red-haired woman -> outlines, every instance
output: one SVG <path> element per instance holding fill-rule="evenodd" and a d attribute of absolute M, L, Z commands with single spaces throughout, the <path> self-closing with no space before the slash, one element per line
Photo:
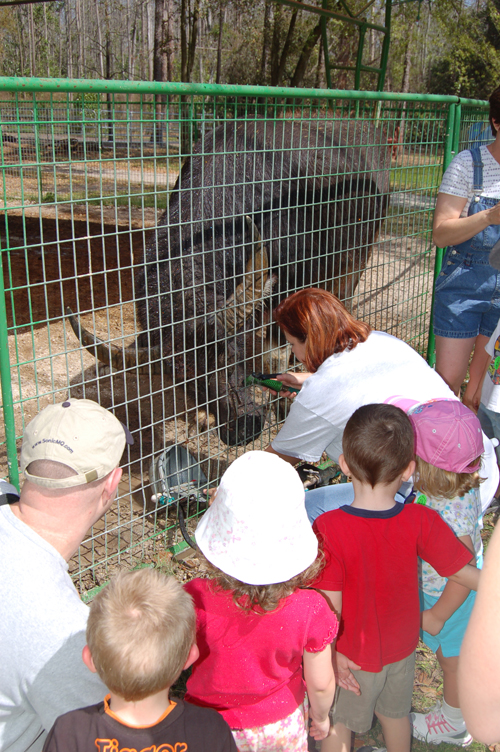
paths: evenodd
<path fill-rule="evenodd" d="M 386 333 L 372 330 L 367 324 L 355 319 L 334 295 L 322 289 L 309 288 L 298 291 L 284 300 L 275 310 L 275 319 L 291 345 L 296 358 L 305 366 L 307 373 L 287 373 L 279 376 L 285 385 L 301 387 L 282 428 L 267 450 L 275 453 L 293 464 L 303 460 L 311 462 L 318 461 L 324 452 L 336 462 L 342 451 L 342 434 L 347 421 L 356 409 L 365 404 L 385 402 L 396 396 L 422 402 L 437 398 L 454 398 L 453 393 L 438 374 L 406 343 Z M 324 511 L 351 502 L 353 498 L 350 483 L 311 491 L 306 494 L 308 513 L 311 520 Z"/>

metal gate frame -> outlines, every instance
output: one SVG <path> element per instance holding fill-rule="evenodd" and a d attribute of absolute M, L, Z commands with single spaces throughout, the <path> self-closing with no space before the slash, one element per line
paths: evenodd
<path fill-rule="evenodd" d="M 77 96 L 152 95 L 159 97 L 182 97 L 185 104 L 184 122 L 189 128 L 189 142 L 196 140 L 199 124 L 197 110 L 209 96 L 222 103 L 222 110 L 234 112 L 235 102 L 242 101 L 265 102 L 265 110 L 273 118 L 283 103 L 293 112 L 294 107 L 312 107 L 311 103 L 326 103 L 327 109 L 333 112 L 348 106 L 351 118 L 362 118 L 368 112 L 375 123 L 379 122 L 385 107 L 394 106 L 394 116 L 402 126 L 409 124 L 411 108 L 423 105 L 436 108 L 446 120 L 443 139 L 439 144 L 443 170 L 459 147 L 466 148 L 468 135 L 464 123 L 484 122 L 488 103 L 446 96 L 331 90 L 295 89 L 270 87 L 112 81 L 11 78 L 0 78 L 0 92 L 31 95 L 35 102 L 37 94 Z M 12 366 L 9 355 L 9 335 L 3 270 L 4 256 L 9 247 L 0 248 L 0 375 L 3 416 L 9 480 L 19 487 L 17 443 L 21 437 L 16 432 L 12 383 Z M 427 238 L 429 234 L 428 227 L 414 227 L 408 231 L 408 236 L 417 237 L 419 233 Z M 403 132 L 392 142 L 395 149 L 404 148 L 405 141 Z M 434 274 L 439 272 L 442 254 L 438 249 Z M 425 352 L 425 343 L 410 339 L 421 353 Z M 433 175 L 432 184 L 426 184 L 428 191 L 436 190 L 437 181 Z M 182 542 L 176 542 L 171 551 L 178 551 L 185 547 Z M 432 336 L 428 347 L 429 359 L 432 360 Z M 2 166 L 3 145 L 0 141 L 0 170 Z M 429 259 L 432 254 L 430 244 L 424 252 Z M 433 148 L 438 143 L 434 135 Z M 9 208 L 5 200 L 3 209 Z M 411 127 L 419 127 L 416 121 Z M 96 566 L 94 561 L 88 568 Z"/>

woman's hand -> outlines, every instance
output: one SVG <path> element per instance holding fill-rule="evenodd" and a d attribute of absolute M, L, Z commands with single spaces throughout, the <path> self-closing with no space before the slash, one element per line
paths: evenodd
<path fill-rule="evenodd" d="M 447 246 L 460 244 L 470 239 L 491 225 L 500 224 L 500 202 L 492 207 L 464 217 L 460 216 L 467 202 L 466 198 L 454 196 L 443 193 L 438 193 L 433 224 L 433 240 L 436 245 L 443 248 Z"/>
<path fill-rule="evenodd" d="M 298 392 L 290 392 L 286 390 L 286 386 L 301 389 L 306 379 L 313 374 L 306 372 L 284 372 L 286 373 L 276 375 L 276 380 L 282 382 L 284 388 L 279 393 L 271 389 L 263 387 L 273 395 L 279 395 L 280 397 L 295 398 Z"/>

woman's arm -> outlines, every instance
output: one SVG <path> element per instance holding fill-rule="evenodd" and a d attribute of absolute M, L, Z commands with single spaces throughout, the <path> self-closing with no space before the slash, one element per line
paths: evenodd
<path fill-rule="evenodd" d="M 500 528 L 497 524 L 487 550 L 479 588 L 475 604 L 463 642 L 460 655 L 458 678 L 461 708 L 469 731 L 479 741 L 492 745 L 500 736 L 500 633 L 499 629 L 500 619 Z"/>
<path fill-rule="evenodd" d="M 494 206 L 466 217 L 460 217 L 461 213 L 468 199 L 444 193 L 438 193 L 433 224 L 433 241 L 439 247 L 459 244 L 470 239 L 490 225 L 500 224 L 500 202 Z"/>
<path fill-rule="evenodd" d="M 268 445 L 264 451 L 271 453 L 273 453 L 278 456 L 285 461 L 288 462 L 294 466 L 301 462 L 301 458 L 299 458 L 292 456 L 283 454 L 273 449 L 271 445 Z"/>
<path fill-rule="evenodd" d="M 422 629 L 432 635 L 438 635 L 446 622 L 464 602 L 470 593 L 470 589 L 448 579 L 444 589 L 439 598 L 432 608 L 422 611 Z M 472 540 L 469 534 L 468 535 L 458 537 L 471 552 L 474 552 Z"/>
<path fill-rule="evenodd" d="M 324 739 L 328 734 L 330 726 L 329 713 L 335 694 L 335 677 L 332 662 L 332 646 L 328 645 L 323 651 L 316 653 L 304 651 L 303 658 L 304 678 L 306 685 L 310 708 L 311 726 L 308 733 L 316 740 Z"/>

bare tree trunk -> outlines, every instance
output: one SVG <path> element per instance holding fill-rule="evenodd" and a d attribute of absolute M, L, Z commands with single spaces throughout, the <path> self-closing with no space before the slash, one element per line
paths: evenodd
<path fill-rule="evenodd" d="M 50 64 L 49 66 L 50 54 L 49 39 L 47 19 L 46 4 L 43 4 L 44 29 L 44 34 L 46 42 L 47 47 L 46 48 L 46 73 L 47 77 L 50 77 Z"/>
<path fill-rule="evenodd" d="M 84 52 L 83 50 L 84 46 L 82 22 L 81 4 L 81 0 L 75 0 L 75 19 L 77 42 L 77 47 L 78 51 L 76 65 L 76 74 L 77 78 L 82 78 L 82 68 L 84 56 Z"/>
<path fill-rule="evenodd" d="M 310 33 L 303 47 L 293 75 L 290 84 L 293 87 L 298 87 L 302 85 L 303 81 L 311 55 L 321 35 L 321 25 L 319 22 Z"/>
<path fill-rule="evenodd" d="M 402 93 L 408 93 L 410 89 L 410 82 L 411 60 L 411 39 L 413 28 L 414 23 L 411 23 L 409 28 L 407 32 L 407 38 L 408 40 L 405 52 L 404 66 L 402 83 L 401 90 Z"/>
<path fill-rule="evenodd" d="M 412 21 L 409 25 L 407 32 L 407 44 L 405 52 L 403 75 L 401 90 L 402 93 L 408 93 L 410 88 L 411 54 L 411 44 L 414 22 Z M 392 155 L 395 159 L 403 149 L 406 113 L 406 102 L 402 102 L 401 119 L 398 127 L 396 127 L 393 142 Z"/>
<path fill-rule="evenodd" d="M 137 6 L 135 6 L 133 20 L 130 32 L 130 50 L 129 73 L 129 78 L 133 80 L 135 77 L 135 63 L 136 49 L 137 27 Z"/>
<path fill-rule="evenodd" d="M 224 18 L 223 0 L 219 0 L 219 27 L 218 34 L 217 57 L 216 84 L 220 84 L 221 80 L 222 56 L 222 37 Z"/>
<path fill-rule="evenodd" d="M 199 12 L 199 0 L 194 0 L 192 10 L 191 9 L 191 0 L 181 0 L 180 36 L 181 38 L 181 80 L 185 82 L 190 82 L 191 80 L 195 56 L 198 32 Z M 181 99 L 181 153 L 186 154 L 191 151 L 192 141 L 193 124 L 191 118 L 193 113 L 190 113 L 187 105 L 188 100 L 184 95 Z"/>
<path fill-rule="evenodd" d="M 29 48 L 30 46 L 30 73 L 31 77 L 36 77 L 36 50 L 35 37 L 34 24 L 33 9 L 33 5 L 29 5 L 28 10 L 29 33 L 30 43 Z"/>
<path fill-rule="evenodd" d="M 276 81 L 274 85 L 279 86 L 282 82 L 284 72 L 290 48 L 298 13 L 298 10 L 294 10 L 291 17 L 285 42 L 282 51 L 276 75 Z"/>
<path fill-rule="evenodd" d="M 98 56 L 100 76 L 102 80 L 105 76 L 104 53 L 104 49 L 102 33 L 102 28 L 100 10 L 100 5 L 101 4 L 97 3 L 95 8 L 96 12 L 96 20 L 98 40 Z"/>
<path fill-rule="evenodd" d="M 181 16 L 180 20 L 181 28 L 181 80 L 185 82 L 190 82 L 194 63 L 198 33 L 199 11 L 199 0 L 194 0 L 192 12 L 190 0 L 181 0 Z"/>
<path fill-rule="evenodd" d="M 63 69 L 63 44 L 59 42 L 59 70 L 61 75 L 62 75 Z M 62 33 L 61 36 L 62 38 Z"/>
<path fill-rule="evenodd" d="M 144 2 L 141 5 L 141 28 L 142 32 L 141 45 L 141 55 L 140 76 L 140 80 L 146 80 L 146 70 L 148 63 L 148 57 L 149 55 L 147 45 L 147 13 Z"/>
<path fill-rule="evenodd" d="M 180 36 L 181 58 L 181 81 L 186 81 L 187 43 L 187 25 L 186 16 L 189 9 L 189 0 L 181 0 Z"/>
<path fill-rule="evenodd" d="M 266 80 L 266 70 L 267 56 L 270 38 L 269 30 L 270 10 L 271 12 L 270 0 L 265 0 L 264 20 L 263 35 L 263 41 L 260 74 L 259 83 L 264 84 Z"/>
<path fill-rule="evenodd" d="M 153 80 L 153 67 L 154 45 L 154 15 L 151 11 L 151 6 L 149 2 L 146 5 L 147 31 L 147 39 L 148 61 L 148 80 Z"/>
<path fill-rule="evenodd" d="M 279 6 L 274 8 L 274 19 L 272 41 L 271 45 L 270 64 L 271 71 L 270 74 L 270 81 L 271 85 L 276 85 L 277 77 L 277 72 L 279 68 L 279 58 L 280 36 L 280 30 L 282 14 L 281 6 Z"/>
<path fill-rule="evenodd" d="M 154 48 L 153 61 L 153 81 L 163 82 L 165 79 L 165 71 L 166 65 L 164 49 L 165 2 L 165 0 L 155 0 Z M 154 139 L 156 143 L 162 143 L 163 139 L 164 106 L 165 98 L 162 94 L 155 94 L 155 124 Z"/>
<path fill-rule="evenodd" d="M 168 82 L 173 80 L 173 65 L 174 45 L 174 41 L 172 27 L 172 0 L 166 0 L 166 9 L 165 44 L 166 66 L 166 74 Z"/>
<path fill-rule="evenodd" d="M 155 0 L 154 33 L 153 64 L 153 81 L 165 81 L 165 65 L 164 42 L 165 7 L 165 0 Z"/>
<path fill-rule="evenodd" d="M 320 88 L 321 80 L 321 76 L 323 57 L 323 46 L 324 45 L 320 44 L 318 55 L 318 59 L 316 69 L 315 88 Z"/>
<path fill-rule="evenodd" d="M 23 8 L 19 7 L 15 9 L 16 13 L 15 13 L 17 24 L 18 39 L 18 43 L 20 62 L 20 73 L 23 77 L 25 74 L 25 60 L 24 37 L 22 31 L 23 27 L 22 18 L 22 9 Z"/>
<path fill-rule="evenodd" d="M 303 81 L 311 55 L 317 43 L 321 36 L 321 23 L 319 22 L 310 32 L 303 47 L 293 75 L 290 84 L 293 87 L 298 87 L 302 85 Z M 327 4 L 327 9 L 333 10 L 334 0 L 330 0 Z"/>
<path fill-rule="evenodd" d="M 105 72 L 105 78 L 110 81 L 113 75 L 112 66 L 111 34 L 110 29 L 109 9 L 107 5 L 105 7 L 105 63 L 106 67 Z M 113 99 L 111 93 L 107 92 L 106 96 L 107 104 L 108 136 L 108 141 L 113 142 L 114 138 L 113 117 Z"/>
<path fill-rule="evenodd" d="M 192 72 L 194 65 L 198 33 L 199 13 L 199 4 L 200 0 L 194 0 L 192 17 L 191 22 L 191 30 L 188 51 L 188 66 L 187 73 L 189 82 L 191 80 Z"/>
<path fill-rule="evenodd" d="M 70 0 L 66 0 L 65 5 L 66 17 L 67 39 L 67 68 L 68 72 L 67 74 L 69 78 L 73 78 L 73 60 L 72 37 L 72 30 L 71 15 Z"/>

